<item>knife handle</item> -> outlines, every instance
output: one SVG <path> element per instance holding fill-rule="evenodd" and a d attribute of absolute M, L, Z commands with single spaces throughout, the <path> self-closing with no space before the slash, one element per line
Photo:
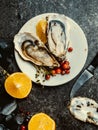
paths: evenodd
<path fill-rule="evenodd" d="M 98 52 L 92 61 L 91 64 L 91 65 L 95 67 L 95 69 L 98 65 Z"/>

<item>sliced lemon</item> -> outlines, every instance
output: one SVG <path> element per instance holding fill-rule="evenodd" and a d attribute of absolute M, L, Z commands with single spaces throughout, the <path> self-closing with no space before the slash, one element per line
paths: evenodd
<path fill-rule="evenodd" d="M 46 29 L 47 27 L 47 21 L 44 19 L 43 19 L 39 21 L 36 26 L 36 33 L 37 35 L 43 43 L 46 43 L 47 41 Z"/>
<path fill-rule="evenodd" d="M 30 78 L 25 74 L 21 72 L 17 72 L 15 73 L 14 73 L 8 76 L 8 77 L 5 81 L 5 89 L 7 93 L 11 96 L 15 98 L 23 98 L 27 97 L 30 92 L 32 87 L 32 83 Z"/>
<path fill-rule="evenodd" d="M 55 130 L 55 122 L 51 117 L 44 113 L 39 113 L 37 114 L 36 114 L 33 116 L 32 117 L 30 120 L 28 124 L 28 130 Z"/>

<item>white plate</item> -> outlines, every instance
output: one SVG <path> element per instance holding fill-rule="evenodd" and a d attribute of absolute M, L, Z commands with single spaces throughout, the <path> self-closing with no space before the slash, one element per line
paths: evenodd
<path fill-rule="evenodd" d="M 70 40 L 72 44 L 73 50 L 71 53 L 67 53 L 67 59 L 68 59 L 70 63 L 71 68 L 70 72 L 71 70 L 70 74 L 66 75 L 57 75 L 53 77 L 49 78 L 51 79 L 44 82 L 43 81 L 42 77 L 40 76 L 39 78 L 42 85 L 51 86 L 55 86 L 60 85 L 66 83 L 76 77 L 82 69 L 86 61 L 88 52 L 88 46 L 86 38 L 84 33 L 78 24 L 74 21 L 68 17 L 66 18 L 68 19 L 70 26 Z M 35 82 L 38 80 L 35 78 L 36 70 L 32 64 L 21 59 L 19 55 L 18 55 L 16 51 L 15 52 L 15 57 L 18 65 L 21 71 L 25 73 L 30 77 L 33 82 Z M 20 30 L 19 32 L 27 32 L 32 33 L 35 37 L 36 35 L 36 27 L 35 29 L 37 22 L 41 19 L 46 17 L 46 16 L 51 14 L 51 15 L 55 13 L 45 13 L 47 14 L 42 14 L 35 17 L 31 19 L 26 23 L 24 25 Z"/>

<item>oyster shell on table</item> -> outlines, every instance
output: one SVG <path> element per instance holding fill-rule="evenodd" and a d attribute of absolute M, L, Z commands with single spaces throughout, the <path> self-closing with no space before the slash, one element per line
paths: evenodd
<path fill-rule="evenodd" d="M 14 40 L 15 48 L 16 50 L 19 54 L 24 60 L 29 61 L 37 65 L 42 66 L 54 67 L 59 66 L 59 64 L 55 58 L 51 55 L 50 54 L 47 49 L 44 45 L 44 44 L 40 42 L 34 37 L 29 33 L 23 32 L 25 33 L 19 33 L 15 35 Z"/>
<path fill-rule="evenodd" d="M 72 99 L 70 104 L 69 109 L 72 115 L 74 115 L 75 118 L 80 120 L 84 122 L 87 122 L 92 123 L 96 125 L 98 125 L 98 103 L 97 103 L 92 99 L 84 97 L 76 97 Z"/>
<path fill-rule="evenodd" d="M 66 55 L 66 51 L 68 46 L 69 38 L 69 33 L 70 27 L 68 21 L 68 19 L 63 15 L 57 14 L 59 15 L 50 15 L 46 17 L 48 23 L 47 28 L 47 40 L 48 40 L 47 44 L 48 48 L 52 54 L 60 60 L 61 60 L 65 59 Z"/>

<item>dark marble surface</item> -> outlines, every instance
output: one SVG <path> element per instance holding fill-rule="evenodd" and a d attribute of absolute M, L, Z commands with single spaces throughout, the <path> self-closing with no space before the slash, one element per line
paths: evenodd
<path fill-rule="evenodd" d="M 26 21 L 35 16 L 42 13 L 51 12 L 62 13 L 76 21 L 80 26 L 83 30 L 87 38 L 88 44 L 88 57 L 85 65 L 83 69 L 84 70 L 89 64 L 95 55 L 98 51 L 98 0 L 45 0 L 0 0 L 0 65 L 6 69 L 9 73 L 14 73 L 12 72 L 20 71 L 18 67 L 14 58 L 13 47 L 13 42 L 12 42 L 15 34 L 16 34 Z M 75 119 L 70 113 L 67 107 L 69 100 L 69 95 L 71 88 L 78 77 L 78 76 L 66 84 L 56 87 L 51 87 L 51 88 L 39 86 L 33 83 L 33 88 L 28 98 L 24 99 L 20 101 L 17 101 L 20 107 L 27 111 L 30 111 L 31 115 L 33 115 L 39 112 L 44 112 L 51 116 L 55 121 L 56 123 L 56 130 L 97 130 L 98 128 L 98 127 L 88 123 L 85 123 Z M 76 95 L 88 97 L 94 99 L 97 103 L 98 101 L 98 67 L 95 71 L 94 75 L 90 80 L 86 82 Z M 16 128 L 9 128 L 12 130 L 18 129 Z"/>

